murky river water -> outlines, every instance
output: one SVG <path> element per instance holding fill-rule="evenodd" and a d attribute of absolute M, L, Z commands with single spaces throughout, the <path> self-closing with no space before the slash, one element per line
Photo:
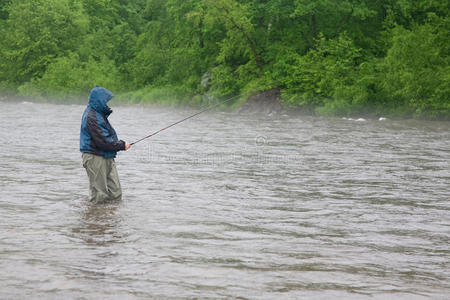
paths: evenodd
<path fill-rule="evenodd" d="M 2 102 L 0 106 L 0 293 L 0 299 L 149 299 L 153 298 L 346 299 L 446 299 L 450 293 L 450 123 L 440 122 L 373 120 L 361 121 L 293 116 L 242 115 L 216 112 L 206 113 L 138 144 L 127 152 L 121 152 L 116 160 L 124 194 L 123 202 L 96 206 L 87 203 L 88 182 L 78 149 L 80 118 L 85 106 Z M 188 111 L 137 106 L 116 106 L 110 120 L 122 139 L 133 141 L 192 113 Z"/>

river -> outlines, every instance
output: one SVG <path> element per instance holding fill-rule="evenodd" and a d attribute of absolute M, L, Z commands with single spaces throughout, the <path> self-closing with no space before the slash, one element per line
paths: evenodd
<path fill-rule="evenodd" d="M 360 120 L 284 115 L 258 115 L 223 112 L 207 112 L 137 144 L 126 152 L 120 152 L 116 160 L 124 195 L 123 202 L 92 206 L 88 201 L 88 182 L 79 151 L 79 127 L 84 106 L 18 102 L 0 102 L 0 196 L 0 299 L 193 299 L 197 298 L 280 299 L 446 299 L 450 293 L 450 123 L 406 120 Z M 114 113 L 109 117 L 120 138 L 131 142 L 187 116 L 196 111 L 136 105 L 113 105 Z"/>

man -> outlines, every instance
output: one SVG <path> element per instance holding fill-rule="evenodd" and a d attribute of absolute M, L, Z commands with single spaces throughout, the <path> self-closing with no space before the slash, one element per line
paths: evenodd
<path fill-rule="evenodd" d="M 115 130 L 108 121 L 108 117 L 113 111 L 107 106 L 107 102 L 114 97 L 113 93 L 102 87 L 95 87 L 90 92 L 88 105 L 82 117 L 80 135 L 80 150 L 82 154 L 83 165 L 87 172 L 89 178 L 90 192 L 90 200 L 94 203 L 102 203 L 108 201 L 121 199 L 122 193 L 118 175 L 114 160 L 118 150 L 129 150 L 130 144 L 118 139 Z"/>

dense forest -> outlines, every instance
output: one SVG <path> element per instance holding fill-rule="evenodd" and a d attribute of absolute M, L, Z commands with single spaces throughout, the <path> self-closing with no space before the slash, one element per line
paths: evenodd
<path fill-rule="evenodd" d="M 278 89 L 281 93 L 281 99 L 284 106 L 320 115 L 365 115 L 438 119 L 450 119 L 450 22 L 448 1 L 438 0 L 133 0 L 0 0 L 0 92 L 36 98 L 65 100 L 86 95 L 93 86 L 102 85 L 129 101 L 179 103 L 201 106 L 205 94 L 221 99 L 237 95 L 243 95 L 238 102 L 259 91 Z"/>

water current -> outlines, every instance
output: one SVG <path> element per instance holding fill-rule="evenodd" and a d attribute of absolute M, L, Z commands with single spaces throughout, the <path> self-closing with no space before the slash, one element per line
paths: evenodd
<path fill-rule="evenodd" d="M 116 160 L 124 196 L 121 202 L 94 206 L 88 202 L 88 182 L 79 151 L 79 127 L 84 105 L 63 105 L 0 101 L 0 299 L 190 299 L 194 298 L 243 299 L 448 299 L 450 292 L 450 123 L 406 120 L 360 120 L 284 115 L 243 114 L 228 112 L 207 112 L 135 145 L 128 152 L 120 152 Z M 132 142 L 196 111 L 136 105 L 128 106 L 115 105 L 111 102 L 114 112 L 109 118 L 120 138 Z"/>

